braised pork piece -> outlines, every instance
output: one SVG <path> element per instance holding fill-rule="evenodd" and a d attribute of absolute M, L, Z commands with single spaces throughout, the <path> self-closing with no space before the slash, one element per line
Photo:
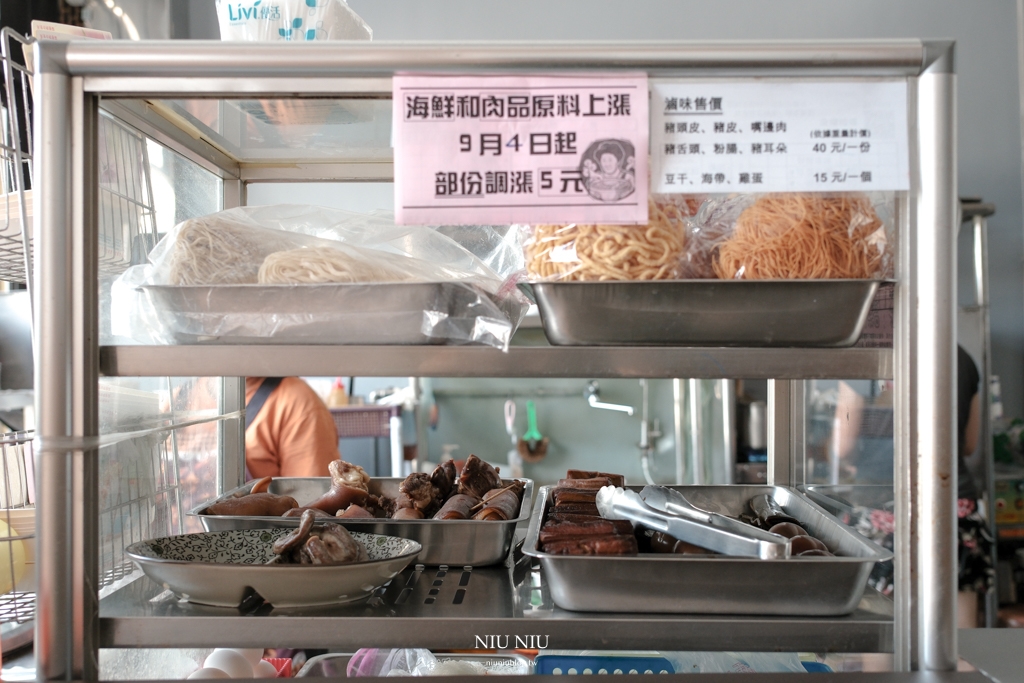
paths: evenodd
<path fill-rule="evenodd" d="M 496 469 L 474 455 L 470 455 L 467 459 L 458 480 L 458 493 L 471 495 L 482 499 L 486 493 L 494 489 L 503 487 L 500 476 Z"/>
<path fill-rule="evenodd" d="M 552 504 L 548 509 L 539 537 L 540 549 L 547 553 L 561 555 L 612 555 L 625 556 L 638 554 L 638 546 L 632 522 L 620 520 L 606 520 L 600 516 L 595 502 L 598 491 L 604 486 L 624 486 L 624 479 L 622 475 L 576 470 L 568 470 L 566 478 L 561 479 L 550 493 Z"/>
<path fill-rule="evenodd" d="M 293 497 L 266 493 L 272 478 L 267 477 L 258 481 L 247 491 L 241 491 L 234 496 L 209 506 L 202 514 L 301 517 L 308 511 L 318 517 L 335 517 L 345 519 L 379 519 L 412 520 L 418 519 L 461 520 L 469 519 L 505 521 L 515 519 L 519 513 L 526 484 L 518 480 L 507 486 L 502 483 L 498 470 L 474 455 L 470 455 L 460 473 L 453 461 L 446 461 L 429 473 L 413 473 L 404 479 L 395 498 L 369 493 L 370 478 L 361 467 L 339 460 L 330 464 L 331 488 L 316 500 L 300 507 Z"/>
<path fill-rule="evenodd" d="M 544 514 L 544 522 L 539 532 L 538 547 L 545 553 L 561 555 L 634 555 L 638 553 L 654 553 L 720 556 L 714 552 L 676 538 L 664 532 L 633 525 L 631 521 L 603 519 L 595 503 L 598 491 L 605 486 L 624 486 L 624 476 L 615 474 L 570 469 L 549 493 L 550 503 Z M 740 516 L 741 521 L 790 539 L 791 557 L 827 557 L 833 555 L 821 540 L 814 538 L 769 495 L 759 494 L 748 502 L 749 512 Z"/>
<path fill-rule="evenodd" d="M 313 526 L 317 516 L 313 510 L 306 510 L 301 517 L 299 527 L 278 539 L 273 545 L 273 550 L 276 556 L 269 564 L 296 564 L 329 565 L 368 561 L 368 555 L 364 546 L 353 538 L 345 528 L 337 524 L 327 523 L 315 530 Z"/>

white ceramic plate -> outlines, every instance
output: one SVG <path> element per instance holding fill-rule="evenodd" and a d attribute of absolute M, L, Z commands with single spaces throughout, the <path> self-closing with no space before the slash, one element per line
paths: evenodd
<path fill-rule="evenodd" d="M 236 607 L 241 603 L 250 587 L 277 608 L 342 603 L 361 599 L 402 571 L 420 553 L 421 545 L 413 540 L 375 534 L 352 532 L 352 536 L 366 547 L 370 561 L 338 565 L 266 565 L 273 557 L 272 544 L 277 538 L 293 530 L 285 528 L 270 529 L 250 529 L 197 533 L 148 540 L 130 545 L 125 551 L 150 578 L 190 602 L 211 605 Z"/>

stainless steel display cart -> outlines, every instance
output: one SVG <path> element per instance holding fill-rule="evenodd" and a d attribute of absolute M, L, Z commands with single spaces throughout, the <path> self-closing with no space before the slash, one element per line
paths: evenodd
<path fill-rule="evenodd" d="M 956 665 L 955 598 L 954 260 L 957 223 L 955 87 L 952 43 L 906 40 L 873 42 L 734 43 L 425 43 L 281 44 L 81 42 L 39 45 L 36 68 L 36 257 L 39 442 L 39 584 L 37 650 L 41 680 L 96 679 L 98 647 L 262 646 L 269 641 L 333 647 L 384 646 L 471 647 L 477 634 L 546 634 L 561 647 L 812 650 L 894 652 L 896 670 L 951 670 Z M 223 207 L 246 204 L 246 186 L 252 182 L 392 180 L 389 144 L 391 77 L 397 71 L 644 70 L 653 78 L 907 79 L 912 190 L 900 196 L 894 349 L 514 347 L 506 354 L 491 348 L 225 345 L 156 347 L 99 345 L 97 323 L 97 130 L 101 109 L 223 179 Z M 577 614 L 554 608 L 539 572 L 512 557 L 507 567 L 488 569 L 414 569 L 363 606 L 243 616 L 160 600 L 161 587 L 139 580 L 100 602 L 96 590 L 97 378 L 107 376 L 282 376 L 326 373 L 343 375 L 516 377 L 771 378 L 769 484 L 803 484 L 803 378 L 893 378 L 895 383 L 897 574 L 896 604 L 871 594 L 854 613 L 841 619 Z M 320 102 L 343 99 L 359 130 L 374 146 L 343 140 L 338 145 L 303 144 L 297 135 L 276 136 L 281 145 L 253 145 L 246 131 L 268 126 L 290 132 L 280 121 L 253 121 L 242 103 L 262 99 Z M 179 103 L 189 98 L 213 103 L 214 123 Z M 236 471 L 240 450 L 223 452 L 224 469 Z"/>

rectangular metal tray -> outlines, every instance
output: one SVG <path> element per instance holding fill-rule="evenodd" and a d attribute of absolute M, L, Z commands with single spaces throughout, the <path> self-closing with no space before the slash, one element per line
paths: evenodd
<path fill-rule="evenodd" d="M 482 299 L 494 301 L 483 290 L 464 282 L 435 282 L 427 283 L 320 284 L 306 285 L 203 285 L 191 286 L 145 285 L 139 287 L 160 317 L 160 323 L 176 343 L 244 343 L 257 339 L 262 343 L 313 343 L 403 345 L 445 344 L 445 339 L 427 336 L 423 331 L 425 311 L 456 317 L 461 316 Z"/>
<path fill-rule="evenodd" d="M 484 566 L 503 562 L 508 555 L 517 523 L 529 520 L 534 488 L 533 480 L 523 479 L 526 485 L 518 517 L 507 521 L 447 520 L 336 519 L 349 530 L 395 536 L 414 540 L 424 546 L 416 562 L 429 565 Z M 231 497 L 237 490 L 247 490 L 251 483 L 191 509 L 187 514 L 198 517 L 207 531 L 276 527 L 293 527 L 298 525 L 299 518 L 247 516 L 216 516 L 202 514 L 214 502 Z M 302 506 L 311 502 L 330 489 L 330 477 L 277 477 L 271 483 L 269 489 L 271 493 L 293 496 Z M 376 495 L 396 496 L 403 478 L 372 478 L 369 487 L 370 492 Z M 507 484 L 513 480 L 502 480 Z"/>
<path fill-rule="evenodd" d="M 857 342 L 880 281 L 866 280 L 764 280 L 754 281 L 684 280 L 680 281 L 579 282 L 535 283 L 523 286 L 528 293 L 532 288 L 548 341 L 555 345 L 647 345 L 787 347 L 845 347 Z"/>
<path fill-rule="evenodd" d="M 763 560 L 752 558 L 650 554 L 623 557 L 549 555 L 538 550 L 539 531 L 548 505 L 551 486 L 541 487 L 522 552 L 539 559 L 554 602 L 563 609 L 588 612 L 618 612 L 837 616 L 853 612 L 861 598 L 874 563 L 890 559 L 893 555 L 853 532 L 796 490 L 788 487 L 762 486 L 683 486 L 671 488 L 681 491 L 695 506 L 735 516 L 745 511 L 748 500 L 758 494 L 771 494 L 783 509 L 840 556 Z"/>
<path fill-rule="evenodd" d="M 857 506 L 871 510 L 893 510 L 895 495 L 892 485 L 861 484 L 849 485 L 831 485 L 815 484 L 801 486 L 800 490 L 821 507 L 841 520 L 853 514 Z"/>

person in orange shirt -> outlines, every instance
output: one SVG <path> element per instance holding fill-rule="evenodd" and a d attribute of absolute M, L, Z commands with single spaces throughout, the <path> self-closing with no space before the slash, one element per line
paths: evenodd
<path fill-rule="evenodd" d="M 340 459 L 337 430 L 333 418 L 323 401 L 304 381 L 297 377 L 275 378 L 249 377 L 246 381 L 246 410 L 245 455 L 248 478 L 259 478 L 270 476 L 301 477 L 329 476 L 328 466 L 331 461 Z"/>

